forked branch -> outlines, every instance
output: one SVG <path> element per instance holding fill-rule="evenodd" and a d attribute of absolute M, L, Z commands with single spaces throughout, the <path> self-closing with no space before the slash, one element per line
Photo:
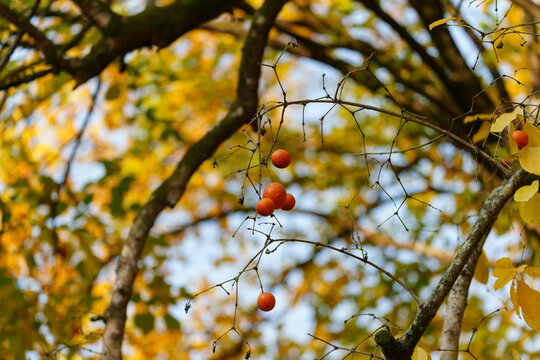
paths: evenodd
<path fill-rule="evenodd" d="M 425 304 L 417 313 L 413 322 L 403 336 L 395 341 L 385 341 L 379 344 L 387 354 L 395 354 L 398 346 L 402 355 L 387 360 L 410 359 L 415 347 L 436 314 L 442 303 L 454 285 L 456 280 L 467 262 L 480 245 L 491 229 L 501 211 L 514 194 L 526 181 L 528 175 L 523 169 L 519 169 L 509 178 L 505 180 L 491 192 L 481 209 L 477 220 L 464 243 Z M 385 340 L 391 335 L 389 330 L 380 330 L 385 333 L 378 337 Z"/>
<path fill-rule="evenodd" d="M 254 17 L 250 30 L 242 51 L 242 65 L 240 69 L 238 85 L 238 97 L 227 116 L 189 149 L 184 156 L 171 176 L 154 191 L 135 219 L 117 262 L 116 275 L 110 302 L 103 316 L 106 323 L 103 339 L 104 358 L 108 360 L 120 360 L 122 356 L 121 348 L 123 340 L 127 306 L 133 290 L 133 285 L 138 269 L 138 263 L 148 235 L 157 217 L 166 206 L 174 206 L 183 194 L 191 177 L 198 167 L 212 155 L 219 145 L 238 130 L 243 124 L 247 123 L 256 112 L 257 106 L 257 90 L 261 70 L 259 64 L 265 48 L 268 34 L 276 17 L 287 0 L 267 0 Z"/>

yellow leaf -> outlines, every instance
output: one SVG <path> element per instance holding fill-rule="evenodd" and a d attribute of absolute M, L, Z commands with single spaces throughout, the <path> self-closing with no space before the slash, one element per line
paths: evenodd
<path fill-rule="evenodd" d="M 529 137 L 529 141 L 527 146 L 525 147 L 540 147 L 540 129 L 538 128 L 534 125 L 528 122 L 527 121 L 523 127 L 523 131 L 525 131 Z"/>
<path fill-rule="evenodd" d="M 489 135 L 490 129 L 490 123 L 488 122 L 483 122 L 478 131 L 473 135 L 472 139 L 473 143 L 477 143 L 482 141 L 483 140 Z"/>
<path fill-rule="evenodd" d="M 429 360 L 430 358 L 430 356 L 428 352 L 426 352 L 426 350 L 420 347 L 416 347 L 414 350 L 411 360 Z"/>
<path fill-rule="evenodd" d="M 487 257 L 484 251 L 482 251 L 482 253 L 477 263 L 474 274 L 474 278 L 480 282 L 484 284 L 487 284 L 489 277 L 489 265 Z"/>
<path fill-rule="evenodd" d="M 521 166 L 528 172 L 533 174 L 540 175 L 540 131 L 537 127 L 532 124 L 527 122 L 522 129 L 528 134 L 529 140 L 528 145 L 521 150 L 519 158 Z"/>
<path fill-rule="evenodd" d="M 512 155 L 517 154 L 519 150 L 517 146 L 517 144 L 513 137 L 514 127 L 513 123 L 510 123 L 509 132 L 509 140 L 510 152 Z"/>
<path fill-rule="evenodd" d="M 525 222 L 533 225 L 540 226 L 540 194 L 536 193 L 529 201 L 519 203 L 519 210 L 521 218 Z"/>
<path fill-rule="evenodd" d="M 518 280 L 517 285 L 517 296 L 519 304 L 521 308 L 522 314 L 525 321 L 529 326 L 537 331 L 540 331 L 540 292 L 532 289 L 522 281 Z"/>
<path fill-rule="evenodd" d="M 533 147 L 527 146 L 522 149 L 519 158 L 520 163 L 524 170 L 528 172 L 536 175 L 540 175 L 540 147 Z"/>
<path fill-rule="evenodd" d="M 510 298 L 514 308 L 515 313 L 516 311 L 517 316 L 521 318 L 518 300 L 517 297 L 516 290 L 514 284 L 512 283 L 510 291 Z"/>
<path fill-rule="evenodd" d="M 519 202 L 528 201 L 534 196 L 534 194 L 538 192 L 539 186 L 539 182 L 540 181 L 536 180 L 529 185 L 524 186 L 517 190 L 514 196 L 514 200 Z"/>
<path fill-rule="evenodd" d="M 415 348 L 412 356 L 411 360 L 430 360 L 431 358 L 430 356 L 431 348 L 425 339 L 422 337 Z"/>
<path fill-rule="evenodd" d="M 436 27 L 444 24 L 448 22 L 456 19 L 456 17 L 447 17 L 449 18 L 444 18 L 436 21 L 430 24 L 429 26 L 429 30 L 431 30 Z"/>
<path fill-rule="evenodd" d="M 529 268 L 525 269 L 525 273 L 530 276 L 533 277 L 537 278 L 540 277 L 540 268 L 534 267 L 527 267 Z"/>
<path fill-rule="evenodd" d="M 516 272 L 518 273 L 522 273 L 528 266 L 529 265 L 524 264 L 520 265 L 517 269 L 516 267 Z"/>
<path fill-rule="evenodd" d="M 504 113 L 496 119 L 496 120 L 492 125 L 490 131 L 493 132 L 500 132 L 512 121 L 516 118 L 521 108 L 517 107 L 510 113 Z"/>
<path fill-rule="evenodd" d="M 494 289 L 497 290 L 505 286 L 509 282 L 513 279 L 516 273 L 516 269 L 513 265 L 511 260 L 507 257 L 499 259 L 496 263 L 493 272 L 493 276 L 498 278 L 494 285 Z"/>
<path fill-rule="evenodd" d="M 199 341 L 192 344 L 192 348 L 198 350 L 207 349 L 209 344 L 203 341 Z"/>
<path fill-rule="evenodd" d="M 518 351 L 514 349 L 512 349 L 512 353 L 514 360 L 521 360 L 521 358 Z"/>
<path fill-rule="evenodd" d="M 464 118 L 463 123 L 465 124 L 479 120 L 490 120 L 492 115 L 490 114 L 476 114 L 474 115 L 469 115 Z"/>

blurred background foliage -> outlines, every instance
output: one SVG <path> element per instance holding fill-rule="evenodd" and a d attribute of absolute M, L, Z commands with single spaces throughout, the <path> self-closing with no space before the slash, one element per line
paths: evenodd
<path fill-rule="evenodd" d="M 0 124 L 0 357 L 7 359 L 97 359 L 103 324 L 90 320 L 103 312 L 108 303 L 114 274 L 114 263 L 133 220 L 154 189 L 170 174 L 189 146 L 202 137 L 227 111 L 234 98 L 240 51 L 253 11 L 262 1 L 248 1 L 239 8 L 183 36 L 166 49 L 137 49 L 76 90 L 70 76 L 51 74 L 2 93 Z M 275 146 L 289 150 L 294 163 L 287 170 L 263 169 L 262 184 L 279 179 L 298 202 L 292 214 L 276 213 L 283 226 L 274 228 L 273 236 L 333 243 L 336 247 L 350 247 L 359 239 L 372 260 L 400 278 L 416 293 L 426 297 L 468 232 L 485 197 L 499 181 L 493 170 L 475 161 L 475 154 L 468 153 L 432 130 L 386 116 L 365 110 L 352 114 L 342 109 L 331 109 L 327 104 L 288 108 Z M 346 83 L 342 97 L 398 112 L 406 110 L 430 118 L 464 138 L 474 141 L 510 168 L 517 166 L 504 141 L 486 132 L 483 119 L 464 123 L 462 115 L 470 111 L 472 96 L 483 90 L 471 114 L 493 114 L 504 101 L 521 101 L 538 83 L 538 69 L 530 70 L 538 38 L 509 33 L 492 43 L 483 43 L 480 57 L 468 27 L 454 26 L 427 32 L 423 1 L 293 0 L 286 5 L 272 31 L 264 63 L 271 64 L 293 36 L 299 44 L 282 56 L 276 69 L 290 101 L 325 96 L 324 86 L 331 95 L 342 75 L 358 67 L 372 54 L 369 71 L 355 72 Z M 200 167 L 177 206 L 162 213 L 144 250 L 127 321 L 125 352 L 126 359 L 239 359 L 248 351 L 244 341 L 232 331 L 214 345 L 214 341 L 233 325 L 235 297 L 218 288 L 193 298 L 196 293 L 235 276 L 263 245 L 265 237 L 247 230 L 257 198 L 244 175 L 251 153 L 237 147 L 245 143 L 245 135 L 239 132 L 222 144 L 214 159 Z M 242 275 L 239 286 L 239 305 L 235 325 L 258 359 L 312 359 L 332 348 L 307 334 L 338 345 L 369 352 L 376 351 L 374 342 L 366 338 L 383 323 L 406 328 L 415 312 L 414 300 L 391 280 L 340 253 L 300 244 L 286 244 L 263 257 L 258 269 L 265 289 L 276 293 L 277 307 L 266 315 L 257 310 L 258 280 L 252 271 Z M 508 310 L 509 296 L 486 285 L 474 280 L 461 338 L 465 347 L 476 328 L 470 351 L 481 359 L 507 359 L 516 348 L 525 360 L 540 357 L 539 336 Z M 485 247 L 489 265 L 504 255 L 538 267 L 538 229 L 524 228 L 514 204 L 504 209 Z M 530 22 L 530 14 L 508 1 L 440 1 L 432 4 L 488 33 L 501 23 L 507 26 Z M 87 23 L 71 0 L 44 0 L 36 12 L 35 24 L 58 43 L 68 43 Z M 23 34 L 21 44 L 0 74 L 4 84 L 27 70 L 37 72 L 45 65 L 38 53 L 23 46 L 30 39 Z M 263 66 L 260 103 L 265 105 L 282 97 L 274 72 Z M 90 27 L 68 55 L 86 54 L 100 32 Z M 444 313 L 443 309 L 424 336 L 433 349 L 438 349 Z M 271 127 L 262 138 L 261 150 L 267 155 L 281 117 L 278 111 L 271 113 Z M 145 7 L 141 1 L 112 1 L 111 6 L 119 14 L 133 14 Z M 3 52 L 12 40 L 16 29 L 2 18 L 0 25 Z M 35 2 L 19 0 L 8 5 L 21 12 L 29 10 Z M 442 55 L 444 34 L 450 34 L 457 47 Z M 495 309 L 502 309 L 477 327 L 477 322 Z M 408 33 L 421 48 L 414 49 L 403 34 Z M 460 71 L 460 62 L 474 66 L 474 70 Z M 256 168 L 249 175 L 258 182 Z M 392 164 L 386 161 L 393 146 Z M 250 126 L 245 133 L 257 136 Z M 539 30 L 534 24 L 527 31 Z"/>

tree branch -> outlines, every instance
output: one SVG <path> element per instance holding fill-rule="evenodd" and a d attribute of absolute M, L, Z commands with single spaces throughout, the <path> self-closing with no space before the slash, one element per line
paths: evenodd
<path fill-rule="evenodd" d="M 59 69 L 63 69 L 68 71 L 73 70 L 71 62 L 64 58 L 56 45 L 43 34 L 40 30 L 30 23 L 29 19 L 22 15 L 16 12 L 6 5 L 0 2 L 0 15 L 19 28 L 21 32 L 28 34 L 34 41 L 36 49 L 43 53 L 48 63 Z"/>
<path fill-rule="evenodd" d="M 497 67 L 497 64 L 489 59 L 490 58 L 484 56 L 486 54 L 486 49 L 483 44 L 480 38 L 478 38 L 477 33 L 471 28 L 465 25 L 462 29 L 466 32 L 470 39 L 475 45 L 478 50 L 478 56 L 482 55 L 484 58 L 484 64 L 488 69 L 493 79 L 500 79 L 495 83 L 498 93 L 498 99 L 502 100 L 505 99 L 511 99 L 506 89 L 504 82 L 501 78 L 501 75 Z M 457 18 L 463 18 L 463 16 L 460 12 L 460 9 L 455 7 L 451 2 L 446 3 L 453 14 Z"/>
<path fill-rule="evenodd" d="M 62 182 L 59 185 L 59 187 L 67 185 L 69 181 L 70 171 L 78 150 L 80 146 L 83 136 L 89 124 L 92 117 L 93 113 L 97 100 L 101 86 L 101 81 L 98 77 L 96 88 L 92 96 L 91 103 L 89 108 L 87 112 L 82 125 L 74 141 L 73 148 L 67 162 Z"/>
<path fill-rule="evenodd" d="M 7 90 L 13 87 L 14 87 L 27 83 L 31 82 L 37 79 L 45 76 L 49 74 L 54 73 L 54 71 L 51 67 L 50 69 L 46 69 L 41 71 L 35 72 L 30 74 L 15 78 L 14 80 L 4 83 L 0 84 L 0 91 L 3 90 Z"/>
<path fill-rule="evenodd" d="M 411 47 L 437 76 L 443 85 L 448 87 L 452 83 L 445 72 L 442 66 L 436 60 L 436 59 L 428 54 L 426 47 L 417 42 L 411 34 L 393 18 L 381 8 L 377 1 L 373 0 L 356 0 L 362 3 L 366 8 L 372 11 L 391 27 L 401 38 L 407 42 Z"/>
<path fill-rule="evenodd" d="M 464 110 L 467 111 L 471 105 L 472 98 L 475 98 L 475 112 L 491 112 L 493 105 L 487 94 L 482 93 L 482 84 L 467 64 L 448 30 L 445 26 L 438 27 L 430 31 L 428 26 L 433 22 L 444 18 L 444 9 L 441 1 L 422 0 L 408 0 L 417 12 L 425 28 L 429 33 L 441 57 L 447 65 L 449 69 L 454 75 L 452 79 L 453 88 L 452 95 L 457 99 Z M 478 94 L 482 95 L 475 97 Z"/>
<path fill-rule="evenodd" d="M 118 17 L 113 12 L 107 13 L 107 5 L 100 5 L 90 0 L 78 0 L 79 5 L 84 9 L 86 15 L 103 26 L 107 35 L 95 44 L 89 54 L 83 58 L 66 58 L 63 49 L 52 42 L 39 29 L 34 26 L 23 16 L 14 11 L 6 5 L 0 3 L 0 15 L 8 20 L 30 36 L 35 41 L 35 49 L 43 54 L 47 63 L 51 64 L 55 69 L 63 70 L 71 74 L 79 85 L 102 72 L 113 60 L 135 49 L 154 46 L 165 47 L 187 32 L 214 18 L 226 10 L 239 3 L 241 0 L 200 0 L 178 1 L 168 6 L 162 7 L 149 7 L 140 13 L 127 17 Z M 156 32 L 157 27 L 160 31 Z"/>
<path fill-rule="evenodd" d="M 514 3 L 522 8 L 532 16 L 533 18 L 540 19 L 540 5 L 537 4 L 530 0 L 513 0 Z"/>
<path fill-rule="evenodd" d="M 238 130 L 241 126 L 249 121 L 257 109 L 257 93 L 260 71 L 260 65 L 269 31 L 276 17 L 286 0 L 267 0 L 254 17 L 251 27 L 242 52 L 242 58 L 237 91 L 237 100 L 226 117 L 189 149 L 171 176 L 156 189 L 135 219 L 117 263 L 115 281 L 109 305 L 104 314 L 106 325 L 103 337 L 103 345 L 105 358 L 109 360 L 121 360 L 121 346 L 123 338 L 126 316 L 126 309 L 133 290 L 133 284 L 138 269 L 137 264 L 143 249 L 148 234 L 160 212 L 168 205 L 173 207 L 183 194 L 191 176 L 203 162 L 209 158 L 221 143 Z"/>
<path fill-rule="evenodd" d="M 116 25 L 120 22 L 121 16 L 115 13 L 110 9 L 108 5 L 104 3 L 100 0 L 73 0 L 81 10 L 81 12 L 105 34 L 109 34 L 113 32 Z"/>
<path fill-rule="evenodd" d="M 411 357 L 411 355 L 403 355 L 407 353 L 406 352 L 401 343 L 392 336 L 389 329 L 384 329 L 377 332 L 374 337 L 375 342 L 380 346 L 386 360 L 409 360 Z"/>
<path fill-rule="evenodd" d="M 506 204 L 512 197 L 516 190 L 524 184 L 528 174 L 522 169 L 518 169 L 511 177 L 504 181 L 491 192 L 481 209 L 477 220 L 463 245 L 454 259 L 443 275 L 430 297 L 423 307 L 418 311 L 413 322 L 407 331 L 399 340 L 408 353 L 412 354 L 414 348 L 431 322 L 445 298 L 450 291 L 463 268 L 474 252 L 482 242 L 490 231 L 500 212 Z"/>
<path fill-rule="evenodd" d="M 467 141 L 450 131 L 443 129 L 434 123 L 429 121 L 429 118 L 422 118 L 414 114 L 408 115 L 404 113 L 399 114 L 395 112 L 374 106 L 351 101 L 336 99 L 313 99 L 311 100 L 301 100 L 289 101 L 272 106 L 267 109 L 266 113 L 283 106 L 298 105 L 304 106 L 309 103 L 321 103 L 338 104 L 350 106 L 358 108 L 370 110 L 389 115 L 393 117 L 416 123 L 425 127 L 430 128 L 448 137 L 461 147 L 475 154 L 484 161 L 482 162 L 493 168 L 501 176 L 505 178 L 509 176 L 510 172 L 501 164 L 487 153 L 482 150 L 470 142 Z"/>
<path fill-rule="evenodd" d="M 14 40 L 10 45 L 8 49 L 6 54 L 0 59 L 0 71 L 5 67 L 16 48 L 18 47 L 24 33 L 22 30 L 19 30 L 16 35 L 15 39 Z M 29 21 L 32 17 L 33 17 L 37 10 L 39 6 L 40 2 L 40 0 L 36 0 L 28 16 Z"/>
<path fill-rule="evenodd" d="M 487 232 L 471 255 L 467 263 L 464 267 L 451 290 L 446 301 L 446 308 L 441 339 L 441 349 L 456 351 L 445 351 L 441 353 L 441 360 L 457 360 L 459 354 L 458 349 L 463 317 L 467 304 L 469 289 L 475 270 L 477 263 L 482 253 L 483 246 L 487 237 Z"/>
<path fill-rule="evenodd" d="M 165 47 L 187 32 L 214 18 L 236 4 L 241 0 L 192 0 L 190 1 L 179 1 L 164 7 L 148 7 L 142 12 L 129 17 L 122 18 L 120 24 L 113 26 L 112 35 L 106 36 L 94 46 L 92 50 L 82 61 L 72 75 L 76 78 L 77 84 L 81 84 L 99 73 L 115 59 L 135 49 L 154 46 Z M 156 32 L 157 27 L 160 31 Z"/>
<path fill-rule="evenodd" d="M 333 43 L 319 44 L 304 37 L 300 36 L 291 30 L 290 22 L 280 21 L 275 26 L 282 31 L 296 38 L 300 43 L 311 51 L 315 50 L 315 53 L 327 52 L 339 48 L 344 48 L 356 51 L 366 58 L 371 57 L 372 61 L 379 66 L 387 69 L 396 81 L 437 105 L 438 108 L 454 116 L 460 115 L 463 111 L 454 103 L 448 101 L 448 96 L 439 92 L 441 91 L 434 87 L 432 82 L 415 80 L 408 78 L 402 76 L 403 69 L 407 69 L 412 73 L 417 69 L 408 62 L 397 64 L 394 56 L 383 49 L 376 48 L 371 44 L 367 42 L 352 38 L 345 32 L 339 33 L 331 27 L 324 28 L 325 32 L 318 32 L 322 35 L 329 35 L 337 39 Z M 398 99 L 402 99 L 400 106 L 407 106 L 412 111 L 412 104 L 416 103 L 412 99 L 398 95 Z M 375 90 L 380 88 L 380 84 L 371 77 L 367 76 L 370 81 L 374 83 Z M 349 71 L 355 67 L 348 65 Z M 321 55 L 319 61 L 326 59 Z M 450 122 L 441 125 L 448 126 Z M 313 31 L 317 31 L 317 29 L 309 28 Z M 366 82 L 360 81 L 358 82 L 363 84 Z M 327 55 L 328 59 L 333 57 Z M 418 112 L 418 108 L 413 111 Z M 448 121 L 451 119 L 446 117 Z"/>

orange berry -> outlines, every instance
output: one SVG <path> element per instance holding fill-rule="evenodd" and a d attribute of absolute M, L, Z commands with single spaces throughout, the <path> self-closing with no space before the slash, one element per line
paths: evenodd
<path fill-rule="evenodd" d="M 270 215 L 274 212 L 275 208 L 274 202 L 271 199 L 267 198 L 263 198 L 258 201 L 258 202 L 256 206 L 256 209 L 259 214 L 263 216 L 268 216 Z"/>
<path fill-rule="evenodd" d="M 262 292 L 259 296 L 257 300 L 257 304 L 259 308 L 263 311 L 270 311 L 274 308 L 275 304 L 275 298 L 272 294 L 267 292 Z"/>
<path fill-rule="evenodd" d="M 529 140 L 528 135 L 523 131 L 519 130 L 517 130 L 513 132 L 512 136 L 514 140 L 515 140 L 519 150 L 528 145 Z"/>
<path fill-rule="evenodd" d="M 275 208 L 281 208 L 285 203 L 287 199 L 287 195 L 286 190 L 281 184 L 277 183 L 271 183 L 263 190 L 263 198 L 269 198 L 274 202 Z"/>
<path fill-rule="evenodd" d="M 283 210 L 288 210 L 286 211 L 293 209 L 295 205 L 295 199 L 293 195 L 287 193 L 287 198 L 285 204 L 280 208 Z"/>
<path fill-rule="evenodd" d="M 286 168 L 291 162 L 291 157 L 288 151 L 281 149 L 274 151 L 272 155 L 271 156 L 271 160 L 273 165 L 279 168 Z"/>

